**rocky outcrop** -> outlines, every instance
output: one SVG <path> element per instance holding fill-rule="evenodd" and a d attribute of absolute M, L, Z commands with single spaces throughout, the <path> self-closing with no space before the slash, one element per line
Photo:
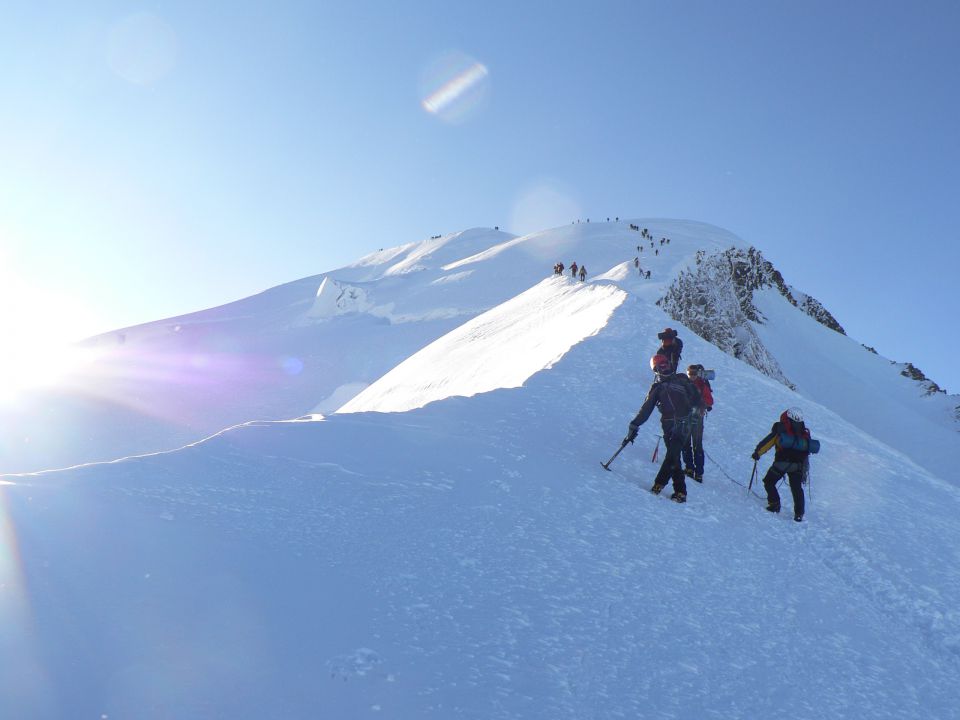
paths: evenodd
<path fill-rule="evenodd" d="M 814 298 L 810 296 L 793 289 L 792 292 L 793 296 L 796 300 L 795 304 L 802 310 L 823 325 L 841 334 L 846 335 L 845 330 L 826 308 L 818 301 Z"/>
<path fill-rule="evenodd" d="M 945 390 L 941 389 L 936 383 L 931 380 L 918 368 L 911 363 L 907 362 L 902 364 L 901 375 L 919 382 L 924 388 L 925 394 L 930 395 L 937 393 L 945 393 Z"/>
<path fill-rule="evenodd" d="M 829 311 L 816 299 L 787 285 L 781 274 L 757 249 L 751 247 L 746 249 L 734 248 L 708 255 L 703 250 L 696 253 L 695 266 L 681 273 L 658 304 L 674 319 L 681 322 L 702 337 L 732 355 L 747 362 L 765 374 L 794 389 L 776 360 L 763 345 L 751 323 L 763 324 L 767 321 L 754 303 L 754 292 L 767 288 L 775 288 L 787 301 L 830 329 L 845 335 L 844 329 Z"/>
<path fill-rule="evenodd" d="M 785 375 L 780 365 L 764 346 L 751 323 L 764 323 L 765 319 L 753 301 L 753 293 L 761 288 L 776 287 L 792 304 L 798 305 L 779 272 L 754 248 L 746 249 L 731 248 L 723 252 L 707 255 L 701 251 L 697 253 L 695 265 L 681 273 L 658 303 L 672 318 L 679 321 L 709 342 L 791 388 L 796 387 Z"/>
<path fill-rule="evenodd" d="M 833 331 L 846 335 L 845 330 L 828 310 L 816 299 L 787 285 L 782 275 L 753 247 L 745 249 L 733 248 L 707 255 L 704 251 L 697 252 L 694 265 L 681 273 L 658 303 L 670 316 L 724 351 L 748 363 L 770 377 L 794 388 L 777 361 L 764 346 L 752 324 L 766 324 L 766 319 L 754 303 L 754 292 L 773 287 L 790 303 Z M 946 392 L 911 363 L 891 363 L 900 367 L 900 374 L 919 383 L 926 395 Z M 868 351 L 877 355 L 875 348 L 862 345 Z M 960 406 L 956 412 L 960 420 Z"/>

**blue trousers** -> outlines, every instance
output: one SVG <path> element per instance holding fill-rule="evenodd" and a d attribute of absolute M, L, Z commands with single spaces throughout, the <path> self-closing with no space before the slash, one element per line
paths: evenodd
<path fill-rule="evenodd" d="M 695 412 L 691 420 L 691 430 L 688 442 L 684 446 L 682 452 L 683 463 L 685 467 L 690 468 L 692 467 L 696 475 L 702 476 L 704 469 L 704 459 L 703 438 L 704 422 L 703 417 Z"/>

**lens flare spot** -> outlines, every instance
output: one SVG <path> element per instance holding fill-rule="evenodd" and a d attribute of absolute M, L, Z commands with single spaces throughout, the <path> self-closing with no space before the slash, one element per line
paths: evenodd
<path fill-rule="evenodd" d="M 511 215 L 512 231 L 521 235 L 549 228 L 567 225 L 579 218 L 581 211 L 579 204 L 573 199 L 573 191 L 563 187 L 560 182 L 550 179 L 542 179 L 531 183 L 518 194 Z"/>
<path fill-rule="evenodd" d="M 5 485 L 11 484 L 4 481 L 0 485 L 0 624 L 3 628 L 2 645 L 6 657 L 17 658 L 16 667 L 10 667 L 6 678 L 0 684 L 4 690 L 4 701 L 11 701 L 17 706 L 17 697 L 41 697 L 51 690 L 40 659 L 36 654 L 32 612 L 22 567 L 23 563 L 17 539 L 10 501 Z M 13 698 L 8 697 L 12 691 Z"/>
<path fill-rule="evenodd" d="M 177 46 L 176 35 L 170 26 L 154 14 L 146 12 L 140 12 L 127 17 L 114 25 L 111 29 L 107 43 L 107 63 L 113 72 L 128 82 L 138 85 L 151 85 L 166 76 L 175 66 L 177 54 Z"/>
<path fill-rule="evenodd" d="M 448 122 L 459 123 L 473 116 L 485 103 L 489 90 L 489 71 L 486 66 L 471 57 L 458 53 L 448 53 L 431 65 L 424 74 L 421 84 L 422 106 L 427 112 Z"/>
<path fill-rule="evenodd" d="M 281 367 L 286 374 L 291 376 L 298 375 L 302 372 L 304 365 L 303 361 L 295 357 L 286 357 L 281 360 Z"/>

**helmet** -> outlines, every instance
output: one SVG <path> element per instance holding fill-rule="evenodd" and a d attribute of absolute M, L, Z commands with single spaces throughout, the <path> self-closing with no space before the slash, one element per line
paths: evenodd
<path fill-rule="evenodd" d="M 803 422 L 803 415 L 801 410 L 795 407 L 793 407 L 786 410 L 785 414 L 791 421 L 796 422 Z"/>
<path fill-rule="evenodd" d="M 687 372 L 688 376 L 692 377 L 696 377 L 700 376 L 702 370 L 702 366 L 698 364 L 688 365 Z"/>
<path fill-rule="evenodd" d="M 650 366 L 653 371 L 659 375 L 669 375 L 673 373 L 673 366 L 668 357 L 661 354 L 655 354 L 650 361 Z"/>

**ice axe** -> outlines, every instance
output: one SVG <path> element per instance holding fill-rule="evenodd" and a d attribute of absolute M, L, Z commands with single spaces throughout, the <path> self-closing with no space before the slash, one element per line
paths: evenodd
<path fill-rule="evenodd" d="M 609 460 L 605 463 L 601 462 L 601 466 L 607 471 L 611 471 L 609 466 L 613 461 L 627 445 L 629 441 L 624 439 L 621 445 L 618 449 Z"/>

